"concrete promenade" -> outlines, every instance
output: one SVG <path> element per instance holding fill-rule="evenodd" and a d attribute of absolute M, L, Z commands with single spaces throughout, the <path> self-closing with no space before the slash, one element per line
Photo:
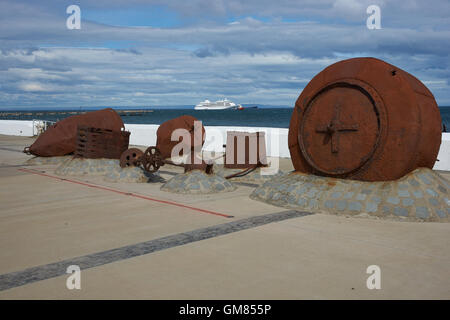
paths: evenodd
<path fill-rule="evenodd" d="M 252 200 L 248 197 L 255 187 L 239 184 L 236 190 L 228 193 L 205 195 L 176 195 L 159 190 L 162 183 L 109 183 L 94 177 L 62 177 L 55 174 L 56 165 L 24 166 L 25 161 L 31 157 L 20 152 L 33 142 L 34 138 L 0 135 L 0 299 L 332 299 L 450 299 L 450 223 L 402 222 L 331 215 L 318 212 L 301 213 Z M 67 275 L 64 269 L 74 262 L 81 264 L 81 290 L 68 290 L 66 286 Z M 381 290 L 368 290 L 366 268 L 375 264 L 381 268 Z M 163 166 L 160 177 L 170 179 L 180 168 Z M 280 159 L 281 170 L 288 171 L 293 169 L 289 159 Z M 442 173 L 449 180 L 450 173 Z"/>

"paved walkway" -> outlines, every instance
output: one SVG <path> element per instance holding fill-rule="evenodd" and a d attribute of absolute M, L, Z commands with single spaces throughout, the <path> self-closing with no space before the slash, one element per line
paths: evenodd
<path fill-rule="evenodd" d="M 346 217 L 315 213 L 306 215 L 292 210 L 287 210 L 248 199 L 254 187 L 241 185 L 233 192 L 209 195 L 174 195 L 160 190 L 161 183 L 136 184 L 130 183 L 109 183 L 97 178 L 76 177 L 63 180 L 54 173 L 55 166 L 21 166 L 29 156 L 19 152 L 33 141 L 29 138 L 0 136 L 0 299 L 72 299 L 77 298 L 98 299 L 292 299 L 309 298 L 380 299 L 401 298 L 450 299 L 450 223 L 399 222 Z M 75 262 L 81 265 L 81 290 L 68 290 L 65 283 L 70 274 L 61 274 L 66 264 Z M 381 290 L 368 290 L 366 268 L 377 264 L 381 269 Z M 53 264 L 59 266 L 57 273 L 47 273 Z M 33 270 L 42 276 L 36 280 L 29 271 Z M 173 177 L 170 173 L 161 173 L 164 178 Z M 164 166 L 164 171 L 178 171 Z M 289 162 L 283 159 L 282 166 L 288 166 Z M 109 258 L 95 261 L 95 257 Z M 159 250 L 151 249 L 157 243 Z"/>

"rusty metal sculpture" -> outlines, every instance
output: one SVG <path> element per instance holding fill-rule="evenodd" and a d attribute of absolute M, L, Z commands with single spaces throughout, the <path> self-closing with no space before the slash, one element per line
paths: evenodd
<path fill-rule="evenodd" d="M 203 126 L 199 124 L 195 125 L 196 118 L 186 115 L 165 122 L 161 124 L 157 131 L 157 145 L 148 147 L 144 153 L 138 149 L 132 148 L 123 152 L 120 158 L 120 163 L 121 167 L 134 166 L 140 166 L 146 171 L 153 174 L 166 164 L 184 167 L 184 172 L 195 170 L 201 170 L 209 174 L 213 174 L 213 163 L 197 158 L 196 154 L 200 151 L 205 140 L 205 130 Z M 265 166 L 267 162 L 265 148 L 265 139 L 264 132 L 251 133 L 245 132 L 230 132 L 228 138 L 228 146 L 231 151 L 227 151 L 228 159 L 225 166 L 235 168 L 244 168 L 245 170 L 229 176 L 228 178 L 245 175 L 258 167 Z M 171 160 L 173 148 L 178 145 L 180 152 L 175 156 L 182 156 L 183 151 L 189 150 L 190 154 L 187 155 L 186 163 L 176 163 Z M 176 129 L 184 129 L 188 131 L 188 136 L 181 134 L 178 140 L 172 142 L 172 135 Z M 186 142 L 186 148 L 179 147 L 179 144 L 183 145 Z M 241 151 L 239 145 L 242 145 L 244 153 L 237 151 Z M 238 136 L 244 139 L 237 139 Z M 184 139 L 188 139 L 187 143 Z"/>
<path fill-rule="evenodd" d="M 124 127 L 123 121 L 117 113 L 111 108 L 90 112 L 85 114 L 72 116 L 57 122 L 40 135 L 32 145 L 24 149 L 25 153 L 46 157 L 67 155 L 75 152 L 76 148 L 77 127 L 80 125 L 105 129 L 115 131 L 121 131 Z"/>
<path fill-rule="evenodd" d="M 139 166 L 140 164 L 141 158 L 144 154 L 145 153 L 141 150 L 137 148 L 131 148 L 126 150 L 121 154 L 120 161 L 120 166 L 122 167 L 135 166 Z"/>
<path fill-rule="evenodd" d="M 441 140 L 441 117 L 435 100 L 432 94 L 417 78 L 395 66 L 374 58 L 355 58 L 336 63 L 326 68 L 312 79 L 297 99 L 290 123 L 288 141 L 292 161 L 296 171 L 334 177 L 368 181 L 381 181 L 397 179 L 419 167 L 432 168 L 436 160 Z"/>
<path fill-rule="evenodd" d="M 264 132 L 249 133 L 249 132 L 233 132 L 228 132 L 226 158 L 225 163 L 225 167 L 230 168 L 240 168 L 245 170 L 230 175 L 225 178 L 229 179 L 245 175 L 260 167 L 267 166 L 267 162 L 265 148 L 265 137 Z M 187 158 L 185 163 L 176 163 L 169 159 L 171 155 L 166 158 L 157 146 L 151 146 L 147 148 L 145 152 L 134 148 L 129 149 L 122 153 L 121 159 L 120 163 L 121 167 L 134 166 L 141 166 L 146 172 L 153 173 L 157 171 L 163 166 L 167 164 L 183 167 L 185 172 L 196 170 L 201 170 L 208 174 L 213 174 L 213 162 L 201 159 L 196 156 L 196 150 L 199 146 L 190 147 L 190 153 Z M 161 132 L 158 128 L 158 134 L 163 133 L 168 138 L 175 129 L 173 124 L 177 122 L 173 122 L 170 130 L 163 129 Z M 190 136 L 192 140 L 195 132 L 190 131 Z M 176 144 L 166 149 L 166 153 L 173 148 Z M 204 129 L 202 125 L 203 138 L 204 136 Z M 158 141 L 162 141 L 159 134 Z M 199 142 L 198 137 L 194 140 Z"/>
<path fill-rule="evenodd" d="M 195 124 L 196 118 L 188 115 L 184 115 L 177 118 L 172 119 L 165 122 L 160 125 L 157 131 L 157 142 L 156 146 L 150 146 L 143 152 L 138 149 L 129 149 L 122 153 L 120 164 L 122 167 L 131 166 L 140 166 L 149 173 L 153 173 L 166 164 L 170 164 L 178 166 L 184 167 L 185 172 L 197 169 L 208 173 L 212 173 L 212 165 L 208 164 L 202 160 L 194 161 L 195 155 L 195 151 L 200 151 L 205 139 L 205 130 L 202 124 L 196 132 Z M 178 164 L 170 160 L 172 156 L 172 148 L 181 143 L 186 143 L 187 148 L 181 148 L 177 156 L 183 156 L 183 151 L 189 149 L 191 160 L 186 164 Z M 172 141 L 172 135 L 176 129 L 185 129 L 189 133 L 189 137 L 180 135 L 179 139 Z M 190 141 L 183 141 L 187 138 Z"/>
<path fill-rule="evenodd" d="M 179 129 L 183 129 L 187 130 L 190 134 L 190 150 L 196 150 L 201 149 L 204 143 L 205 139 L 205 130 L 202 124 L 201 129 L 201 137 L 195 137 L 194 126 L 194 122 L 198 121 L 194 116 L 184 115 L 179 117 L 169 120 L 165 122 L 160 125 L 157 131 L 157 142 L 156 146 L 164 159 L 170 158 L 172 153 L 172 149 L 184 139 L 181 136 L 178 140 L 172 141 L 172 134 L 175 130 Z M 183 155 L 181 150 L 179 156 Z M 200 134 L 199 130 L 197 134 Z"/>
<path fill-rule="evenodd" d="M 261 166 L 267 165 L 265 141 L 265 132 L 249 132 L 227 131 L 227 142 L 226 146 L 224 167 L 237 169 L 235 168 L 247 169 L 257 164 Z"/>
<path fill-rule="evenodd" d="M 194 122 L 198 120 L 194 117 L 186 115 L 166 121 L 161 124 L 157 131 L 157 145 L 148 147 L 143 153 L 140 149 L 132 148 L 123 152 L 120 158 L 120 163 L 121 167 L 134 166 L 141 166 L 146 171 L 153 174 L 166 164 L 169 164 L 183 167 L 185 172 L 193 170 L 202 170 L 209 174 L 213 173 L 212 165 L 202 160 L 195 161 L 195 152 L 201 148 L 205 140 L 205 128 L 201 125 L 201 130 L 196 132 Z M 172 133 L 178 129 L 185 129 L 189 134 L 189 140 L 187 144 L 192 143 L 188 148 L 180 148 L 180 152 L 176 156 L 183 156 L 183 151 L 188 149 L 190 153 L 191 161 L 185 164 L 178 164 L 168 159 L 172 157 L 172 149 L 180 143 L 186 143 L 183 139 L 187 137 L 180 136 L 178 140 L 172 141 Z M 196 138 L 195 134 L 202 134 Z"/>
<path fill-rule="evenodd" d="M 188 161 L 188 163 L 176 163 L 168 159 L 164 159 L 161 153 L 158 148 L 154 146 L 149 146 L 144 153 L 136 148 L 131 148 L 123 152 L 120 158 L 120 167 L 137 166 L 141 166 L 146 172 L 153 173 L 157 171 L 166 164 L 169 164 L 182 167 L 184 168 L 184 172 L 195 170 L 201 170 L 208 174 L 213 174 L 213 164 L 200 159 L 194 159 L 197 156 L 192 152 L 190 156 L 193 161 Z"/>
<path fill-rule="evenodd" d="M 77 145 L 75 153 L 75 157 L 96 159 L 100 158 L 119 159 L 124 151 L 128 149 L 130 132 L 126 131 L 115 131 L 107 129 L 88 127 L 79 124 L 77 134 Z"/>
<path fill-rule="evenodd" d="M 161 152 L 156 148 L 158 147 L 150 146 L 152 147 L 148 147 L 141 158 L 141 162 L 143 166 L 144 170 L 149 171 L 147 172 L 153 173 L 159 170 L 160 167 L 164 165 L 163 158 Z"/>

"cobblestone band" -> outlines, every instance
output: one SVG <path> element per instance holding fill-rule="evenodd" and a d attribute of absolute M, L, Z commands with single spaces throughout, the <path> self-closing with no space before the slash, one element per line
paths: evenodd
<path fill-rule="evenodd" d="M 225 192 L 233 191 L 237 188 L 231 182 L 220 176 L 215 174 L 209 175 L 199 170 L 194 170 L 183 174 L 179 174 L 172 178 L 163 185 L 162 184 L 161 190 L 175 193 L 200 194 L 207 194 Z"/>
<path fill-rule="evenodd" d="M 395 181 L 379 182 L 365 182 L 330 178 L 298 173 L 294 173 L 274 178 L 254 190 L 250 198 L 278 206 L 305 210 L 324 211 L 335 214 L 370 216 L 411 221 L 435 221 L 446 222 L 450 221 L 450 183 L 436 172 L 426 168 L 419 168 L 400 179 Z"/>

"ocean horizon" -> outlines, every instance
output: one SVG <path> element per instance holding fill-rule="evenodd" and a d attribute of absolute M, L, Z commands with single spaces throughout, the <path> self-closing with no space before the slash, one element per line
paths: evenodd
<path fill-rule="evenodd" d="M 116 110 L 144 110 L 147 112 L 126 114 L 120 113 L 124 123 L 133 124 L 160 124 L 165 121 L 184 115 L 191 115 L 202 121 L 203 125 L 208 126 L 236 126 L 289 128 L 293 107 L 283 106 L 276 106 L 252 104 L 244 104 L 245 110 L 235 110 L 231 109 L 223 110 L 194 110 L 193 105 L 185 106 L 154 106 L 150 107 L 122 106 L 110 106 Z M 97 110 L 109 107 L 107 106 L 98 106 L 96 107 L 80 107 L 78 108 L 70 107 L 24 108 L 19 109 L 8 108 L 0 108 L 0 120 L 37 120 L 58 121 L 80 112 Z M 448 130 L 450 130 L 450 106 L 439 106 L 442 120 Z M 258 108 L 249 108 L 254 106 L 258 106 Z"/>

